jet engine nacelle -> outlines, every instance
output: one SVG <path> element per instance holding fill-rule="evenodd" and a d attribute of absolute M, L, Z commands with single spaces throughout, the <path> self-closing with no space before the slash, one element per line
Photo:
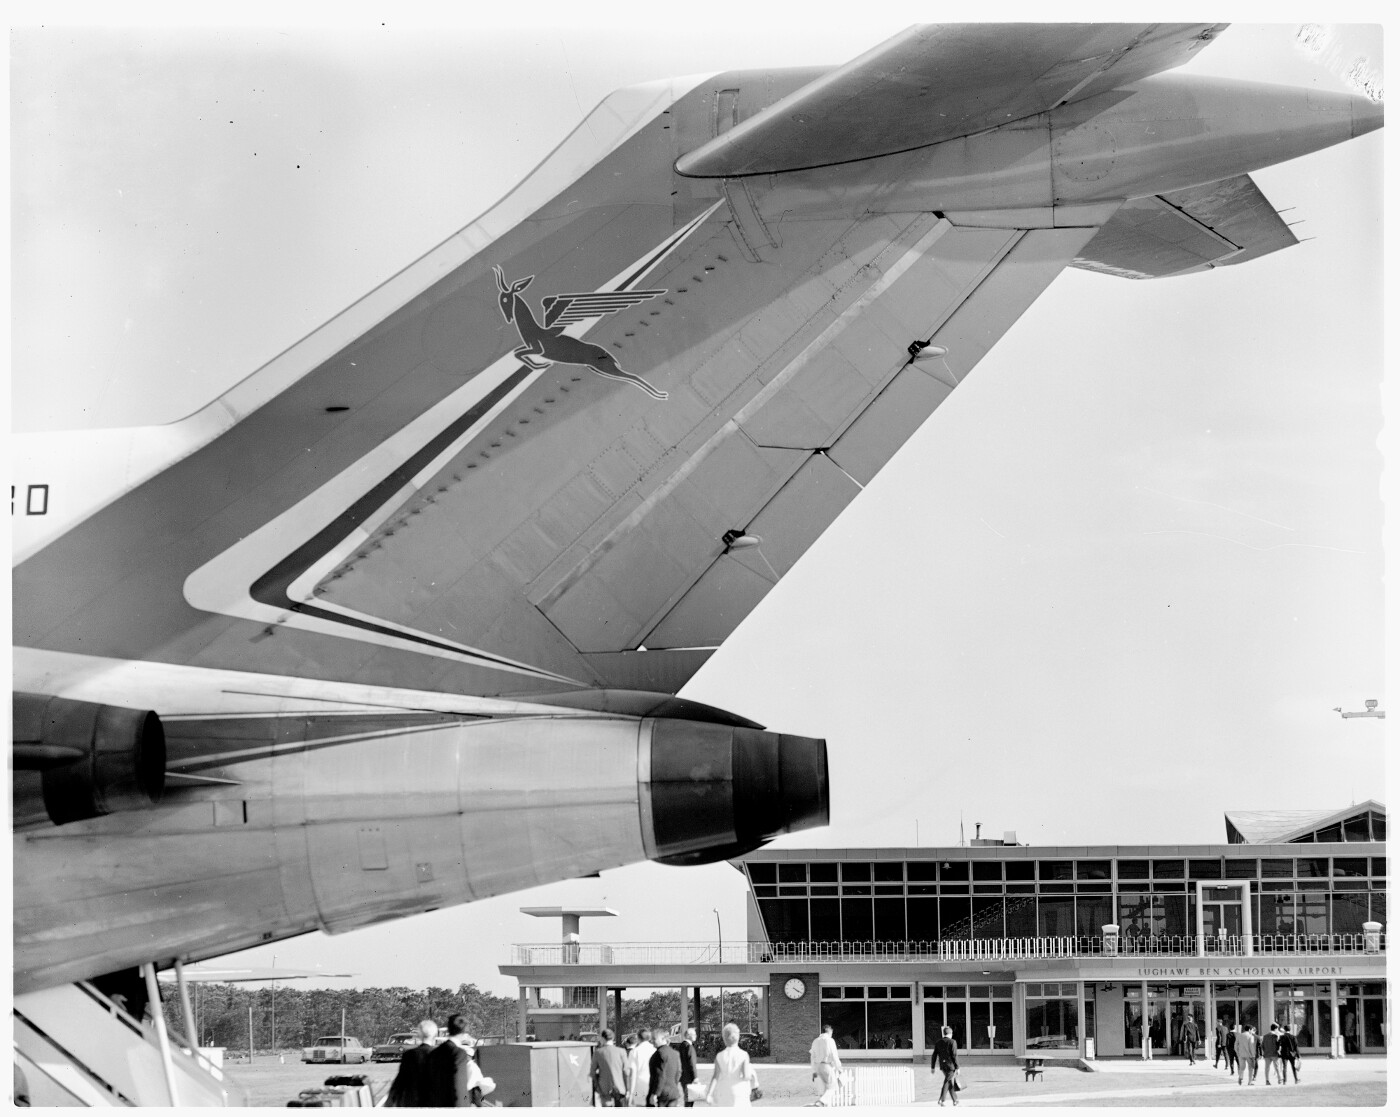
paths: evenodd
<path fill-rule="evenodd" d="M 161 721 L 154 712 L 35 694 L 14 693 L 12 754 L 15 777 L 15 813 L 17 822 L 43 811 L 53 823 L 60 825 L 151 805 L 160 801 L 164 788 L 166 760 L 165 737 Z"/>

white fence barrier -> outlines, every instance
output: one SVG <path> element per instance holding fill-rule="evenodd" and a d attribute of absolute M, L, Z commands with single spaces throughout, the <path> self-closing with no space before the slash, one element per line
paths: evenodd
<path fill-rule="evenodd" d="M 913 1070 L 907 1066 L 891 1067 L 858 1067 L 844 1068 L 839 1077 L 832 1106 L 904 1106 L 913 1104 L 915 1088 Z"/>

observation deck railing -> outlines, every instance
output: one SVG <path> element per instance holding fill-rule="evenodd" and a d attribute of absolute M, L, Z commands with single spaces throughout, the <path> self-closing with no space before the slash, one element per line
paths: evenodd
<path fill-rule="evenodd" d="M 1064 936 L 924 941 L 828 942 L 730 942 L 721 947 L 715 942 L 534 944 L 513 944 L 509 964 L 529 966 L 596 965 L 606 966 L 671 965 L 737 965 L 779 963 L 857 962 L 862 963 L 938 962 L 1127 957 L 1244 957 L 1376 955 L 1386 953 L 1385 933 L 1360 932 L 1325 934 L 1257 934 L 1250 936 L 1212 936 L 1174 935 Z"/>

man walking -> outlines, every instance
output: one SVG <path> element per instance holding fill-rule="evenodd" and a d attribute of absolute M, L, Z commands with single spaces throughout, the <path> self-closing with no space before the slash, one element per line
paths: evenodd
<path fill-rule="evenodd" d="M 830 1105 L 833 1101 L 837 1074 L 841 1068 L 841 1062 L 837 1048 L 833 1038 L 833 1026 L 829 1023 L 822 1025 L 821 1032 L 811 1045 L 810 1052 L 811 1067 L 814 1081 L 818 1083 L 820 1096 L 817 1105 Z"/>
<path fill-rule="evenodd" d="M 1227 1072 L 1231 1069 L 1229 1054 L 1227 1049 L 1229 1033 L 1223 1022 L 1223 1018 L 1218 1018 L 1214 1030 L 1214 1041 L 1215 1045 L 1214 1060 L 1214 1066 L 1217 1070 L 1222 1057 L 1225 1059 Z"/>
<path fill-rule="evenodd" d="M 1299 1054 L 1299 1046 L 1296 1038 L 1291 1032 L 1289 1025 L 1284 1024 L 1279 1037 L 1280 1075 L 1282 1082 L 1286 1084 L 1288 1067 L 1292 1068 L 1294 1085 L 1298 1082 L 1297 1062 Z"/>
<path fill-rule="evenodd" d="M 599 1032 L 600 1043 L 593 1053 L 591 1072 L 593 1088 L 599 1107 L 610 1107 L 627 1106 L 626 1054 L 614 1044 L 614 1033 L 605 1027 Z"/>
<path fill-rule="evenodd" d="M 441 1107 L 480 1107 L 481 1095 L 480 1087 L 484 1076 L 475 1061 L 475 1040 L 467 1031 L 466 1016 L 455 1014 L 448 1019 L 448 1039 L 434 1049 L 428 1059 L 435 1088 L 433 1105 Z"/>
<path fill-rule="evenodd" d="M 649 1079 L 647 1103 L 651 1107 L 681 1107 L 682 1089 L 680 1082 L 681 1060 L 678 1051 L 670 1044 L 667 1033 L 653 1029 L 656 1047 L 649 1064 Z"/>
<path fill-rule="evenodd" d="M 1189 1065 L 1194 1066 L 1196 1049 L 1199 1042 L 1200 1034 L 1194 1015 L 1188 1009 L 1180 1033 L 1180 1041 L 1189 1061 Z"/>
<path fill-rule="evenodd" d="M 680 1080 L 684 1106 L 689 1107 L 694 1104 L 690 1096 L 690 1087 L 697 1079 L 697 1052 L 695 1041 L 697 1034 L 695 1028 L 688 1028 L 681 1039 L 674 1045 L 681 1060 L 681 1071 Z"/>
<path fill-rule="evenodd" d="M 1261 1037 L 1260 1044 L 1260 1050 L 1264 1064 L 1264 1080 L 1266 1085 L 1272 1084 L 1270 1072 L 1272 1068 L 1275 1077 L 1279 1077 L 1281 1073 L 1279 1062 L 1278 1025 L 1272 1022 L 1269 1032 Z"/>
<path fill-rule="evenodd" d="M 1237 1023 L 1228 1030 L 1226 1039 L 1227 1061 L 1227 1073 L 1235 1073 L 1238 1066 L 1238 1041 L 1241 1030 Z"/>
<path fill-rule="evenodd" d="M 652 1031 L 647 1028 L 640 1028 L 637 1034 L 638 1041 L 631 1051 L 629 1057 L 629 1106 L 645 1106 L 648 1094 L 650 1071 L 650 1060 L 656 1049 L 652 1042 Z"/>
<path fill-rule="evenodd" d="M 1246 1072 L 1248 1072 L 1248 1085 L 1254 1085 L 1257 1072 L 1258 1052 L 1258 1040 L 1254 1033 L 1252 1025 L 1244 1025 L 1243 1030 L 1237 1035 L 1235 1049 L 1238 1065 L 1238 1083 L 1244 1086 Z"/>
<path fill-rule="evenodd" d="M 403 1051 L 398 1072 L 392 1084 L 385 1104 L 389 1107 L 428 1107 L 434 1104 L 434 1093 L 429 1058 L 434 1050 L 438 1029 L 437 1023 L 430 1019 L 423 1019 L 417 1026 L 417 1044 Z"/>

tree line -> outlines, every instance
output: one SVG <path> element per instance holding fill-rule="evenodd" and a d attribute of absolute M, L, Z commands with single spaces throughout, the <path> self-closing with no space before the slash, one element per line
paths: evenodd
<path fill-rule="evenodd" d="M 502 1037 L 513 1041 L 517 1035 L 518 1000 L 481 991 L 475 984 L 461 984 L 454 990 L 443 988 L 374 987 L 362 989 L 299 988 L 292 984 L 190 983 L 189 990 L 202 1045 L 224 1047 L 234 1051 L 248 1051 L 251 1008 L 252 1050 L 265 1053 L 311 1046 L 319 1037 L 340 1034 L 343 1010 L 346 1034 L 358 1037 L 367 1047 L 383 1042 L 394 1033 L 411 1031 L 421 1019 L 430 1018 L 442 1024 L 455 1012 L 466 1016 L 469 1032 L 478 1037 Z M 750 991 L 726 990 L 722 1014 L 718 995 L 702 996 L 700 1020 L 696 1022 L 693 999 L 687 998 L 688 1022 L 704 1036 L 717 1035 L 723 1021 L 732 1020 L 744 1031 L 763 1031 L 758 1001 Z M 680 1021 L 680 990 L 654 990 L 645 998 L 623 998 L 621 1022 L 615 1019 L 614 1001 L 608 1003 L 609 1026 L 621 1036 L 648 1026 L 666 1029 Z M 182 1036 L 186 1030 L 176 986 L 161 983 L 162 1005 L 168 1026 Z"/>

